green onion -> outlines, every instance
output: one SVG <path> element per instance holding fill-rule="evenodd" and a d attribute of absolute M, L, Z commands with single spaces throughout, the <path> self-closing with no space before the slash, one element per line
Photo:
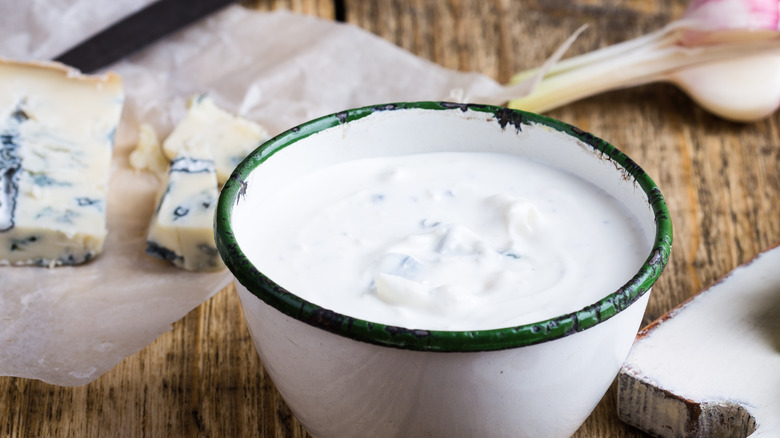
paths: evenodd
<path fill-rule="evenodd" d="M 519 73 L 504 90 L 503 98 L 511 107 L 534 112 L 543 112 L 598 93 L 654 82 L 667 82 L 677 85 L 705 109 L 724 118 L 737 121 L 755 121 L 771 115 L 780 106 L 780 34 L 778 30 L 779 0 L 694 0 L 684 15 L 661 29 L 638 38 L 557 62 L 558 52 L 543 67 Z M 566 49 L 572 41 L 567 41 L 559 51 Z"/>

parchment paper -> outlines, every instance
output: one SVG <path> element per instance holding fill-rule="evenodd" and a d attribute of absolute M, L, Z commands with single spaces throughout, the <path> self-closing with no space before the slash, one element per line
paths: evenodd
<path fill-rule="evenodd" d="M 152 123 L 163 139 L 183 116 L 187 97 L 207 91 L 221 107 L 264 125 L 273 135 L 309 119 L 353 107 L 399 101 L 460 99 L 500 94 L 503 87 L 485 76 L 448 70 L 419 58 L 356 27 L 286 12 L 262 13 L 233 6 L 108 68 L 123 76 L 127 99 L 116 143 L 108 208 L 108 236 L 104 253 L 88 265 L 50 269 L 34 267 L 0 267 L 0 374 L 38 379 L 58 385 L 81 385 L 93 381 L 124 358 L 142 349 L 182 317 L 232 280 L 228 272 L 205 274 L 183 272 L 144 254 L 146 230 L 158 182 L 153 175 L 131 171 L 126 158 L 135 144 L 139 122 Z M 0 57 L 48 60 L 107 25 L 150 2 L 146 0 L 100 2 L 96 0 L 36 0 L 0 5 Z"/>

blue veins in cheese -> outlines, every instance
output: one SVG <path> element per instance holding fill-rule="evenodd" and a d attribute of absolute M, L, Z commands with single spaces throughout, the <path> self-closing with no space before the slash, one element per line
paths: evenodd
<path fill-rule="evenodd" d="M 219 185 L 223 184 L 229 177 L 235 167 L 253 150 L 269 137 L 267 130 L 260 125 L 240 117 L 233 115 L 218 107 L 208 95 L 200 95 L 191 98 L 188 104 L 188 110 L 184 118 L 174 129 L 163 144 L 163 152 L 169 159 L 173 159 L 184 148 L 198 149 L 203 148 L 210 150 L 213 155 Z"/>
<path fill-rule="evenodd" d="M 0 264 L 56 266 L 81 264 L 94 258 L 102 251 L 106 235 L 106 208 L 114 135 L 120 118 L 124 96 L 120 77 L 114 75 L 86 76 L 57 63 L 29 63 L 0 60 Z"/>
<path fill-rule="evenodd" d="M 215 246 L 213 235 L 213 220 L 219 186 L 224 183 L 240 161 L 269 136 L 267 131 L 261 126 L 248 120 L 234 116 L 216 106 L 208 96 L 201 95 L 190 99 L 186 116 L 174 129 L 161 146 L 152 128 L 146 124 L 140 127 L 138 145 L 130 157 L 131 165 L 140 170 L 149 170 L 159 175 L 160 161 L 163 155 L 171 160 L 157 199 L 157 207 L 151 221 L 147 238 L 147 254 L 172 262 L 175 266 L 192 271 L 210 271 L 225 268 Z"/>
<path fill-rule="evenodd" d="M 166 177 L 163 181 L 162 190 L 158 196 L 156 208 L 151 221 L 147 237 L 147 254 L 169 261 L 179 268 L 192 271 L 213 271 L 223 269 L 224 265 L 215 246 L 213 234 L 213 217 L 218 195 L 217 177 L 213 161 L 205 150 L 194 154 L 185 149 L 172 160 Z"/>

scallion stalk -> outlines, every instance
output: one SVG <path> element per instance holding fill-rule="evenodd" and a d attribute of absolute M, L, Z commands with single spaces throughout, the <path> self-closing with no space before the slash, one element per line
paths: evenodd
<path fill-rule="evenodd" d="M 772 114 L 780 104 L 780 32 L 778 28 L 780 5 L 779 0 L 694 0 L 684 15 L 661 29 L 635 39 L 520 73 L 513 78 L 511 86 L 505 88 L 503 96 L 484 97 L 483 101 L 504 98 L 510 107 L 535 112 L 543 112 L 583 98 L 607 91 L 660 81 L 676 84 L 704 108 L 724 118 L 739 121 L 755 121 Z"/>

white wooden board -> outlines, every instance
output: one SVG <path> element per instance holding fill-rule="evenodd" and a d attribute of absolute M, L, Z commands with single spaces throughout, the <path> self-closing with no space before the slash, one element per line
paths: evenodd
<path fill-rule="evenodd" d="M 654 436 L 675 437 L 780 437 L 780 245 L 761 254 L 751 262 L 736 269 L 722 280 L 672 311 L 641 331 L 618 377 L 618 416 L 624 421 Z"/>

